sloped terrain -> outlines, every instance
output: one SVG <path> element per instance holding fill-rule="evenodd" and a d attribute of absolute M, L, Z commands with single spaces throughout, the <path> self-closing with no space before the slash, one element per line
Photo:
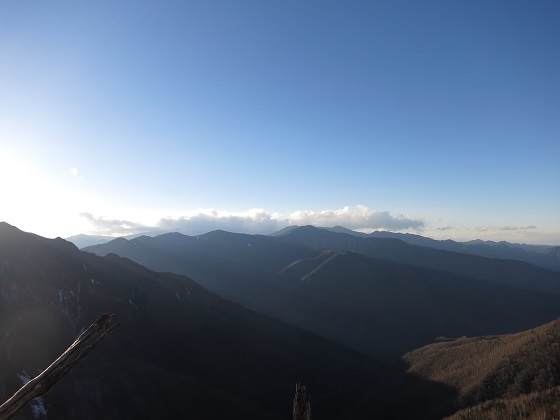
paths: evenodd
<path fill-rule="evenodd" d="M 343 419 L 369 419 L 373 418 L 394 419 L 412 418 L 417 419 L 439 419 L 450 416 L 454 419 L 491 419 L 520 418 L 543 419 L 554 418 L 559 414 L 560 400 L 560 355 L 559 351 L 560 333 L 560 319 L 533 329 L 514 334 L 490 336 L 451 338 L 440 337 L 438 342 L 415 350 L 406 354 L 386 370 L 382 378 L 373 382 L 363 394 L 359 402 L 344 413 Z"/>
<path fill-rule="evenodd" d="M 539 391 L 560 385 L 560 321 L 557 320 L 542 326 L 515 334 L 468 338 L 450 339 L 424 347 L 406 354 L 403 358 L 410 366 L 410 372 L 432 380 L 448 384 L 459 390 L 459 395 L 468 403 L 477 402 L 500 397 L 510 397 L 533 391 Z"/>
<path fill-rule="evenodd" d="M 419 267 L 520 288 L 550 293 L 560 294 L 560 273 L 541 268 L 522 261 L 491 258 L 409 244 L 399 239 L 391 238 L 365 237 L 358 237 L 353 235 L 316 228 L 312 226 L 305 226 L 290 230 L 283 235 L 278 236 L 277 239 L 287 243 L 306 246 L 316 249 L 326 249 L 353 252 L 370 257 L 412 266 Z"/>
<path fill-rule="evenodd" d="M 558 315 L 560 299 L 535 292 L 521 290 L 507 286 L 370 258 L 354 253 L 325 251 L 320 256 L 295 262 L 278 273 L 274 280 L 276 284 L 280 284 L 294 297 L 272 312 L 272 303 L 269 307 L 273 315 L 333 339 L 387 358 L 400 354 L 431 341 L 440 334 L 449 336 L 487 334 L 494 332 L 513 332 L 546 322 Z M 282 309 L 290 308 L 283 316 Z"/>
<path fill-rule="evenodd" d="M 79 251 L 74 245 L 60 239 L 50 240 L 22 232 L 6 224 L 0 224 L 0 399 L 4 400 L 21 386 L 23 377 L 32 377 L 49 364 L 72 342 L 78 333 L 102 312 L 116 313 L 124 325 L 104 342 L 43 399 L 44 408 L 52 418 L 105 418 L 177 418 L 189 413 L 205 413 L 198 418 L 212 419 L 235 418 L 273 419 L 290 416 L 295 382 L 302 381 L 313 391 L 315 410 L 323 418 L 337 418 L 337 413 L 352 402 L 354 391 L 373 378 L 381 368 L 381 364 L 365 356 L 227 301 L 187 278 L 176 274 L 152 272 L 129 260 L 113 255 L 101 257 Z M 20 418 L 33 418 L 29 410 Z"/>
<path fill-rule="evenodd" d="M 377 238 L 392 238 L 399 239 L 409 244 L 414 245 L 466 254 L 476 255 L 489 258 L 493 258 L 523 261 L 549 270 L 560 271 L 560 247 L 554 246 L 516 244 L 505 242 L 496 242 L 476 240 L 465 242 L 458 242 L 451 240 L 436 240 L 413 234 L 409 234 L 386 232 L 374 232 L 368 235 L 360 234 L 357 236 Z M 349 233 L 358 234 L 351 231 Z"/>
<path fill-rule="evenodd" d="M 526 409 L 537 414 L 543 408 L 553 408 L 557 402 L 557 388 L 560 384 L 560 321 L 557 320 L 542 326 L 516 334 L 453 339 L 441 339 L 441 342 L 429 345 L 406 354 L 402 359 L 409 366 L 407 372 L 425 379 L 450 386 L 458 392 L 454 403 L 456 407 L 476 407 L 462 412 L 461 416 L 471 416 L 465 418 L 475 418 L 487 411 L 507 413 L 511 410 Z"/>
<path fill-rule="evenodd" d="M 216 232 L 204 238 L 170 234 L 163 237 L 113 241 L 108 245 L 151 258 L 156 263 L 173 263 L 182 268 L 182 261 L 197 261 L 199 273 L 212 272 L 212 280 L 253 292 L 253 302 L 326 337 L 372 352 L 385 349 L 394 355 L 407 346 L 433 340 L 435 335 L 453 336 L 482 333 L 479 337 L 446 338 L 410 352 L 388 367 L 367 356 L 228 301 L 180 274 L 153 272 L 128 259 L 110 253 L 102 257 L 82 251 L 63 239 L 48 240 L 0 223 L 0 399 L 5 399 L 58 356 L 102 311 L 116 313 L 124 325 L 95 350 L 47 395 L 27 408 L 18 418 L 40 418 L 46 412 L 50 418 L 114 419 L 129 418 L 272 419 L 289 418 L 295 382 L 303 381 L 311 392 L 314 418 L 328 419 L 438 419 L 455 413 L 463 419 L 522 412 L 533 417 L 555 411 L 560 374 L 560 320 L 518 333 L 496 336 L 493 331 L 517 330 L 558 316 L 558 296 L 530 289 L 530 281 L 525 288 L 392 262 L 346 251 L 328 250 L 271 241 L 267 237 Z M 158 258 L 162 248 L 168 260 Z"/>
<path fill-rule="evenodd" d="M 473 420 L 496 419 L 517 419 L 519 418 L 531 420 L 556 419 L 560 417 L 560 386 L 542 391 L 537 391 L 527 394 L 523 394 L 513 398 L 492 400 L 481 403 L 475 406 L 460 410 L 456 413 L 448 418 L 450 420 Z"/>
<path fill-rule="evenodd" d="M 130 240 L 120 239 L 85 249 L 100 255 L 116 253 L 158 271 L 169 271 L 193 277 L 206 287 L 238 303 L 377 357 L 394 360 L 405 352 L 429 343 L 438 335 L 454 336 L 510 333 L 519 331 L 545 323 L 560 315 L 560 274 L 517 261 L 498 260 L 410 245 L 396 239 L 362 237 L 307 226 L 288 229 L 274 236 L 236 234 L 218 231 L 194 237 L 174 233 L 153 237 L 141 237 Z"/>
<path fill-rule="evenodd" d="M 375 231 L 368 234 L 351 230 L 340 226 L 329 228 L 323 227 L 319 229 L 336 233 L 341 233 L 362 238 L 390 238 L 400 240 L 408 244 L 435 249 L 479 256 L 488 258 L 523 261 L 549 270 L 560 271 L 560 246 L 532 245 L 515 243 L 475 240 L 464 242 L 458 242 L 451 240 L 437 240 L 415 234 L 384 231 Z M 300 226 L 290 226 L 272 234 L 272 236 L 283 236 L 302 227 Z"/>

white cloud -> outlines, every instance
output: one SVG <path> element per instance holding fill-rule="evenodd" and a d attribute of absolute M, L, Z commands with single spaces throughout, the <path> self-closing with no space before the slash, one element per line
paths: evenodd
<path fill-rule="evenodd" d="M 177 216 L 164 218 L 150 217 L 153 222 L 137 221 L 120 218 L 96 217 L 90 213 L 80 213 L 81 218 L 88 223 L 91 229 L 88 233 L 115 236 L 124 236 L 142 233 L 156 234 L 175 231 L 190 235 L 196 235 L 220 229 L 232 232 L 256 234 L 269 234 L 291 225 L 304 225 L 309 224 L 320 227 L 342 226 L 367 233 L 376 230 L 403 231 L 412 231 L 437 239 L 452 239 L 462 241 L 477 239 L 501 241 L 558 244 L 558 232 L 544 233 L 534 225 L 522 225 L 484 226 L 474 227 L 450 225 L 431 226 L 420 219 L 411 219 L 401 215 L 392 216 L 388 211 L 374 211 L 362 205 L 334 210 L 312 211 L 296 211 L 286 215 L 267 211 L 263 209 L 252 209 L 242 212 L 231 212 L 212 209 L 200 209 Z"/>
<path fill-rule="evenodd" d="M 171 218 L 164 218 L 159 221 L 158 226 L 164 230 L 177 230 L 189 234 L 199 234 L 214 230 L 220 229 L 233 232 L 248 233 L 271 233 L 288 225 L 288 220 L 277 213 L 271 213 L 261 209 L 251 209 L 247 211 L 237 213 L 208 209 L 195 211 L 183 216 Z"/>
<path fill-rule="evenodd" d="M 424 222 L 419 219 L 411 219 L 407 218 L 402 215 L 392 216 L 386 211 L 375 211 L 361 205 L 354 207 L 346 207 L 336 210 L 326 210 L 317 212 L 309 211 L 298 211 L 291 214 L 289 218 L 289 224 L 300 225 L 312 224 L 310 225 L 329 227 L 338 225 L 353 229 L 368 230 L 366 229 L 398 230 L 413 229 L 418 230 L 424 228 Z"/>
<path fill-rule="evenodd" d="M 91 213 L 82 213 L 81 216 L 87 219 L 91 225 L 95 233 L 109 235 L 128 235 L 143 232 L 160 231 L 164 232 L 177 231 L 191 235 L 200 234 L 219 229 L 233 232 L 257 234 L 266 234 L 274 232 L 290 225 L 312 225 L 326 227 L 330 227 L 338 225 L 357 230 L 377 230 L 381 229 L 394 231 L 411 229 L 420 230 L 424 228 L 424 222 L 419 219 L 408 219 L 402 215 L 392 216 L 386 211 L 378 212 L 361 205 L 354 207 L 346 207 L 336 210 L 312 211 L 296 211 L 286 216 L 261 209 L 251 209 L 244 212 L 230 212 L 211 209 L 203 209 L 190 212 L 181 216 L 161 218 L 154 226 L 121 219 L 110 219 L 103 217 L 96 218 Z"/>
<path fill-rule="evenodd" d="M 505 226 L 480 226 L 476 228 L 476 231 L 482 232 L 495 231 L 507 231 L 528 230 L 537 229 L 537 226 L 533 225 L 521 226 L 515 226 L 507 225 Z"/>
<path fill-rule="evenodd" d="M 539 244 L 558 245 L 558 231 L 554 230 L 546 231 L 541 227 L 529 224 L 525 225 L 520 224 L 518 225 L 481 225 L 471 227 L 467 225 L 453 225 L 441 227 L 434 227 L 428 226 L 422 233 L 422 235 L 441 240 L 452 239 L 456 241 L 468 241 L 478 239 L 488 241 L 506 241 L 512 243 L 522 243 Z"/>
<path fill-rule="evenodd" d="M 71 168 L 69 170 L 68 168 L 68 172 L 75 178 L 78 178 L 78 169 L 76 168 Z"/>
<path fill-rule="evenodd" d="M 89 213 L 84 212 L 79 215 L 90 223 L 93 233 L 111 236 L 117 236 L 121 235 L 124 236 L 159 229 L 156 227 L 151 227 L 143 224 L 125 220 L 113 219 L 108 219 L 105 217 L 95 217 Z"/>

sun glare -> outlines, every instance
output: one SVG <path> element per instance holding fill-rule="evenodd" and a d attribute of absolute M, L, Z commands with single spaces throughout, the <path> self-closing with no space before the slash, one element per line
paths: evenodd
<path fill-rule="evenodd" d="M 80 231 L 84 222 L 80 219 L 72 195 L 63 186 L 56 183 L 46 174 L 41 172 L 36 165 L 5 150 L 0 150 L 0 221 L 4 221 L 26 231 L 49 237 L 70 235 Z"/>

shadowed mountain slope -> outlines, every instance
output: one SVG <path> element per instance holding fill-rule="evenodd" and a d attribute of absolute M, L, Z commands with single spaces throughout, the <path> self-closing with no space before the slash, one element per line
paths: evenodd
<path fill-rule="evenodd" d="M 370 257 L 418 267 L 426 268 L 482 280 L 495 282 L 526 289 L 560 294 L 560 273 L 544 269 L 521 261 L 490 258 L 408 244 L 399 239 L 389 238 L 358 237 L 353 235 L 316 228 L 312 226 L 306 226 L 290 230 L 285 234 L 278 237 L 283 242 L 306 246 L 317 249 L 326 249 L 346 251 L 357 253 Z"/>
<path fill-rule="evenodd" d="M 375 238 L 392 238 L 399 239 L 409 244 L 427 247 L 436 249 L 480 256 L 489 258 L 493 258 L 523 261 L 549 270 L 560 271 L 560 246 L 554 246 L 532 245 L 508 243 L 504 241 L 500 242 L 482 241 L 457 242 L 452 240 L 436 240 L 412 234 L 408 234 L 385 232 L 373 232 L 368 236 Z M 363 236 L 359 232 L 357 236 Z"/>
<path fill-rule="evenodd" d="M 210 419 L 237 418 L 276 419 L 289 417 L 294 384 L 300 380 L 313 389 L 313 403 L 322 418 L 337 418 L 337 414 L 355 398 L 355 390 L 374 377 L 381 366 L 378 362 L 348 349 L 227 301 L 186 277 L 169 273 L 156 273 L 114 254 L 101 257 L 79 251 L 75 246 L 61 239 L 48 240 L 0 222 L 0 399 L 4 400 L 22 385 L 20 378 L 35 375 L 53 361 L 74 339 L 84 326 L 88 325 L 102 312 L 116 313 L 124 325 L 95 350 L 43 399 L 44 407 L 52 418 L 169 418 L 188 417 Z M 20 418 L 34 418 L 28 410 Z"/>
<path fill-rule="evenodd" d="M 514 332 L 546 322 L 559 315 L 560 298 L 536 292 L 522 290 L 494 283 L 372 259 L 358 254 L 335 251 L 325 251 L 317 257 L 297 261 L 280 271 L 273 280 L 289 293 L 290 298 L 277 307 L 268 306 L 273 315 L 281 317 L 282 308 L 285 314 L 283 319 L 325 336 L 384 357 L 400 354 L 431 341 L 438 335 L 448 336 L 486 334 L 497 331 Z"/>
<path fill-rule="evenodd" d="M 174 233 L 153 238 L 142 237 L 131 240 L 120 239 L 86 249 L 102 255 L 113 252 L 159 271 L 172 271 L 195 278 L 205 286 L 228 298 L 282 320 L 376 356 L 393 359 L 414 348 L 428 343 L 438 335 L 473 335 L 515 332 L 547 322 L 560 315 L 560 295 L 542 293 L 560 290 L 560 274 L 515 261 L 496 260 L 413 246 L 395 239 L 358 238 L 351 235 L 309 227 L 289 229 L 281 236 L 245 235 L 218 231 L 194 237 Z"/>
<path fill-rule="evenodd" d="M 436 240 L 418 235 L 407 233 L 398 233 L 383 231 L 377 231 L 367 234 L 355 231 L 340 226 L 336 226 L 331 228 L 319 228 L 319 229 L 337 233 L 341 233 L 363 238 L 389 238 L 401 240 L 407 244 L 460 253 L 492 258 L 523 261 L 549 270 L 560 271 L 560 246 L 532 245 L 512 243 L 503 241 L 499 242 L 477 240 L 465 242 L 458 242 L 451 240 Z M 287 234 L 291 231 L 298 229 L 301 226 L 291 226 L 274 233 L 273 236 L 282 236 Z"/>

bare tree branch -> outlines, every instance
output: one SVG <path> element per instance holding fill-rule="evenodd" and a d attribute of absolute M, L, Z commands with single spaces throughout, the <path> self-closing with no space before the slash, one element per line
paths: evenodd
<path fill-rule="evenodd" d="M 13 396 L 0 406 L 0 420 L 7 420 L 34 398 L 41 396 L 48 392 L 51 388 L 108 335 L 121 325 L 121 323 L 110 325 L 114 315 L 104 313 L 78 337 L 74 343 L 45 370 L 18 390 Z"/>

